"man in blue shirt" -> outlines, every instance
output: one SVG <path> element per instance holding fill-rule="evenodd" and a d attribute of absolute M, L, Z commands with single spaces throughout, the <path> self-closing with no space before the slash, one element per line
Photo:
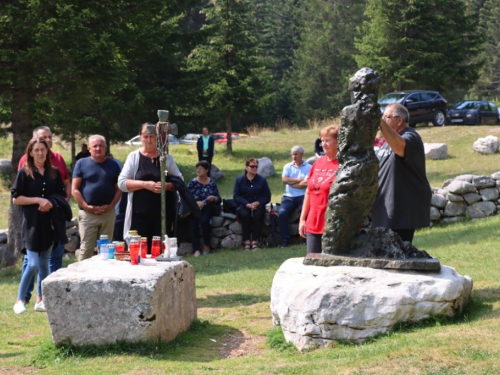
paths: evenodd
<path fill-rule="evenodd" d="M 300 211 L 304 200 L 305 190 L 307 187 L 307 183 L 309 172 L 312 166 L 303 159 L 304 155 L 304 148 L 300 146 L 294 146 L 291 150 L 292 162 L 285 165 L 283 169 L 282 177 L 282 181 L 286 186 L 286 191 L 282 198 L 279 214 L 279 225 L 281 237 L 281 247 L 285 248 L 289 246 L 290 239 L 289 224 L 289 217 L 296 208 Z"/>
<path fill-rule="evenodd" d="M 198 160 L 200 161 L 205 160 L 209 163 L 210 167 L 208 171 L 208 176 L 210 177 L 211 168 L 213 155 L 214 155 L 214 141 L 213 137 L 209 135 L 208 127 L 203 127 L 202 132 L 202 136 L 199 137 L 197 142 Z"/>
<path fill-rule="evenodd" d="M 93 135 L 89 139 L 91 157 L 81 159 L 77 162 L 73 173 L 72 194 L 79 206 L 79 228 L 81 239 L 79 261 L 92 257 L 97 240 L 103 234 L 107 235 L 110 241 L 112 240 L 115 220 L 115 212 L 114 208 L 121 196 L 121 191 L 118 187 L 117 182 L 120 172 L 120 168 L 116 162 L 106 157 L 106 139 L 100 135 Z"/>

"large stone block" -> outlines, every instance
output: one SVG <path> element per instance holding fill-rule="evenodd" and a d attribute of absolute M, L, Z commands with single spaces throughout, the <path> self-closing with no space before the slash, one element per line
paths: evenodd
<path fill-rule="evenodd" d="M 424 150 L 426 159 L 435 160 L 439 160 L 446 159 L 448 158 L 447 149 L 447 145 L 443 143 L 424 143 Z"/>
<path fill-rule="evenodd" d="M 81 262 L 75 263 L 52 274 L 43 281 L 42 286 L 45 305 L 55 345 L 70 344 L 77 345 L 114 343 L 118 341 L 135 342 L 143 340 L 152 340 L 171 341 L 181 332 L 189 329 L 191 323 L 197 315 L 194 268 L 186 261 L 172 262 L 158 262 L 157 266 L 132 265 L 128 262 L 112 260 L 103 261 L 96 257 Z"/>
<path fill-rule="evenodd" d="M 452 267 L 442 266 L 440 272 L 432 273 L 420 273 L 416 271 L 402 271 L 340 266 L 336 267 L 307 266 L 302 264 L 304 258 L 294 258 L 286 261 L 281 265 L 274 278 L 271 291 L 271 308 L 274 325 L 282 328 L 286 339 L 292 342 L 299 350 L 316 345 L 325 346 L 334 340 L 344 340 L 359 343 L 376 334 L 391 330 L 398 322 L 417 321 L 435 315 L 444 315 L 453 316 L 467 304 L 472 287 L 472 278 L 460 276 Z"/>
<path fill-rule="evenodd" d="M 500 144 L 499 140 L 496 136 L 489 135 L 484 138 L 478 138 L 473 144 L 473 150 L 476 152 L 483 154 L 492 154 L 497 152 Z"/>

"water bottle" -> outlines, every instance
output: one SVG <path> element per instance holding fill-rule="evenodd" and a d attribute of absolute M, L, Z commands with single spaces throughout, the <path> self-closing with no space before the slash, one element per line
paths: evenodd
<path fill-rule="evenodd" d="M 99 253 L 100 253 L 101 246 L 102 244 L 106 244 L 110 243 L 108 236 L 103 234 L 102 236 L 101 234 L 99 240 L 97 240 L 97 245 Z"/>
<path fill-rule="evenodd" d="M 100 259 L 102 260 L 106 260 L 106 262 L 109 258 L 109 247 L 108 249 L 109 244 L 106 243 L 102 243 L 100 247 Z"/>

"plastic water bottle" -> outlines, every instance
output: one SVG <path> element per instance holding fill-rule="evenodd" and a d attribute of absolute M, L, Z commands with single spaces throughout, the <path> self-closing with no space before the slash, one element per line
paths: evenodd
<path fill-rule="evenodd" d="M 106 260 L 106 262 L 109 258 L 109 247 L 108 249 L 109 244 L 106 243 L 102 243 L 100 247 L 100 259 L 102 260 Z"/>

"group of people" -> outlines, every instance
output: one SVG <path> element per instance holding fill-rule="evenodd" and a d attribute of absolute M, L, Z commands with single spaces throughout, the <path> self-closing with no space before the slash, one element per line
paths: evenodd
<path fill-rule="evenodd" d="M 92 135 L 88 140 L 90 156 L 80 158 L 74 167 L 72 184 L 64 161 L 60 155 L 52 151 L 52 135 L 48 127 L 36 128 L 23 156 L 19 163 L 18 174 L 12 188 L 13 204 L 22 206 L 22 245 L 25 255 L 20 286 L 14 310 L 17 314 L 24 313 L 34 287 L 34 276 L 38 269 L 36 311 L 45 311 L 40 284 L 48 274 L 60 269 L 66 241 L 65 221 L 72 219 L 68 201 L 72 195 L 78 204 L 81 242 L 79 261 L 92 257 L 98 237 L 104 234 L 113 239 L 116 217 L 115 207 L 120 201 L 124 211 L 123 236 L 133 229 L 148 239 L 150 249 L 152 237 L 161 234 L 161 180 L 160 157 L 157 147 L 155 123 L 143 123 L 140 128 L 141 148 L 129 154 L 122 169 L 115 159 L 107 157 L 106 139 L 100 135 Z M 388 105 L 381 119 L 380 130 L 385 142 L 380 145 L 377 154 L 380 163 L 378 194 L 372 209 L 372 226 L 389 228 L 398 233 L 403 240 L 411 242 L 416 228 L 429 226 L 431 191 L 425 173 L 425 158 L 422 141 L 417 132 L 408 126 L 410 116 L 404 105 Z M 320 253 L 329 191 L 338 169 L 337 152 L 338 126 L 333 125 L 320 130 L 321 144 L 324 155 L 318 158 L 311 167 L 304 159 L 304 150 L 300 145 L 291 149 L 292 161 L 283 167 L 282 181 L 286 186 L 279 213 L 279 224 L 283 248 L 291 245 L 288 221 L 294 209 L 300 210 L 299 233 L 306 241 L 308 253 Z M 183 198 L 193 200 L 200 210 L 200 215 L 191 220 L 193 255 L 197 257 L 210 252 L 211 218 L 220 213 L 221 198 L 215 181 L 210 176 L 214 143 L 205 127 L 197 145 L 199 160 L 196 166 L 196 176 L 186 185 L 172 155 L 165 160 L 168 177 L 163 189 L 174 199 L 166 202 L 176 202 L 175 193 L 184 189 L 190 192 Z M 243 232 L 243 245 L 245 250 L 258 250 L 262 224 L 271 193 L 266 179 L 257 173 L 259 164 L 257 159 L 249 158 L 245 164 L 245 173 L 236 179 L 233 192 L 237 217 L 241 223 Z M 173 230 L 177 215 L 171 204 L 166 204 L 167 234 Z"/>

